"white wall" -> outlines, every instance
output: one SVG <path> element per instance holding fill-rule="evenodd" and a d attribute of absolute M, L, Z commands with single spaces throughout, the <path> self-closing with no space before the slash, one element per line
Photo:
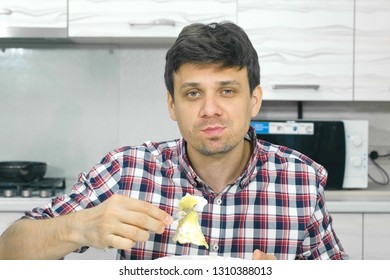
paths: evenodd
<path fill-rule="evenodd" d="M 166 105 L 166 91 L 163 79 L 163 75 L 167 46 L 146 47 L 58 45 L 58 46 L 31 45 L 20 48 L 10 48 L 0 49 L 0 161 L 11 160 L 33 160 L 49 162 L 47 176 L 64 176 L 72 181 L 80 171 L 87 171 L 109 151 L 120 146 L 139 144 L 147 140 L 164 140 L 180 137 L 175 123 L 169 117 Z M 304 117 L 320 119 L 368 119 L 370 123 L 370 148 L 378 148 L 390 151 L 390 102 L 304 102 Z M 267 119 L 280 118 L 296 118 L 296 102 L 277 102 L 265 101 L 258 117 Z M 388 159 L 385 164 L 390 164 Z"/>
<path fill-rule="evenodd" d="M 49 166 L 46 176 L 62 176 L 75 179 L 80 171 L 87 171 L 109 151 L 122 145 L 139 144 L 147 140 L 160 140 L 179 137 L 175 123 L 169 119 L 166 103 L 166 92 L 162 77 L 166 47 L 161 49 L 123 49 L 113 46 L 45 46 L 40 45 L 23 48 L 8 48 L 0 51 L 0 161 L 11 160 L 32 160 L 48 162 Z"/>

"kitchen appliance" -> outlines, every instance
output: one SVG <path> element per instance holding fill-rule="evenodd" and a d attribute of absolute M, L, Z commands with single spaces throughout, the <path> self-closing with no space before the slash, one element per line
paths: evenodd
<path fill-rule="evenodd" d="M 326 189 L 354 189 L 367 188 L 368 184 L 368 120 L 342 120 L 338 121 L 306 120 L 254 120 L 250 123 L 255 129 L 258 138 L 278 145 L 282 145 L 296 150 L 304 154 L 325 167 L 328 172 L 328 177 Z"/>
<path fill-rule="evenodd" d="M 5 197 L 9 198 L 14 197 L 42 197 L 40 198 L 52 197 L 61 194 L 65 191 L 65 178 L 50 178 L 44 177 L 47 169 L 47 163 L 43 162 L 29 161 L 2 161 L 0 164 L 0 197 Z"/>
<path fill-rule="evenodd" d="M 24 198 L 33 197 L 39 197 L 44 198 L 56 196 L 64 193 L 66 185 L 65 182 L 65 178 L 40 178 L 40 179 L 32 181 L 27 182 L 7 180 L 0 180 L 0 197 L 5 197 L 9 198 L 16 197 L 26 197 Z"/>
<path fill-rule="evenodd" d="M 47 164 L 43 162 L 27 161 L 4 161 L 0 163 L 0 181 L 8 181 L 27 182 L 41 179 L 45 175 L 47 168 Z"/>

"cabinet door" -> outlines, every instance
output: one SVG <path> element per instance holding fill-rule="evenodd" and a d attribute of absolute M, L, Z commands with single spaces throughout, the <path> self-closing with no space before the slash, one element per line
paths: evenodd
<path fill-rule="evenodd" d="M 356 0 L 356 12 L 355 67 L 355 100 L 378 101 L 390 101 L 390 7 L 390 0 Z"/>
<path fill-rule="evenodd" d="M 208 23 L 214 21 L 230 20 L 236 22 L 236 0 L 201 0 L 197 1 L 187 0 L 183 1 L 175 0 L 164 1 L 154 0 L 104 0 L 100 1 L 84 0 L 69 0 L 69 37 L 137 37 L 141 38 L 156 37 L 176 37 L 183 27 L 193 22 L 199 22 Z"/>
<path fill-rule="evenodd" d="M 356 260 L 363 259 L 363 214 L 359 213 L 348 214 L 340 213 L 332 213 L 333 221 L 333 227 L 345 250 L 351 259 Z"/>
<path fill-rule="evenodd" d="M 41 0 L 37 1 L 25 0 L 2 0 L 0 3 L 0 38 L 9 37 L 67 37 L 67 0 Z"/>
<path fill-rule="evenodd" d="M 261 82 L 266 100 L 352 100 L 353 76 L 353 46 L 354 0 L 305 0 L 299 1 L 277 0 L 238 0 L 238 14 L 237 23 L 246 30 L 259 54 L 261 73 Z"/>
<path fill-rule="evenodd" d="M 380 213 L 375 214 L 364 214 L 364 259 L 371 260 L 377 260 L 381 259 L 386 260 L 390 260 L 390 245 L 389 241 L 390 235 L 390 214 Z"/>

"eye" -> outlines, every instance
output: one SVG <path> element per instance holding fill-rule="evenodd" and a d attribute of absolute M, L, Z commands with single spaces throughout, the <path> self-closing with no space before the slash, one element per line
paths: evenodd
<path fill-rule="evenodd" d="M 189 91 L 191 92 L 187 92 L 186 96 L 190 97 L 191 98 L 195 98 L 201 95 L 200 94 L 200 93 L 196 91 Z"/>
<path fill-rule="evenodd" d="M 230 96 L 234 94 L 234 90 L 230 89 L 224 89 L 222 92 L 223 95 Z"/>

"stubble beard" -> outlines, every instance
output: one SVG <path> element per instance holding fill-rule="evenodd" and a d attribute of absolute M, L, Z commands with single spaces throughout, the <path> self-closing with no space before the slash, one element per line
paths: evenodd
<path fill-rule="evenodd" d="M 231 138 L 228 136 L 219 137 L 215 137 L 207 139 L 202 139 L 198 134 L 193 132 L 201 130 L 201 128 L 205 126 L 205 124 L 200 124 L 202 125 L 196 126 L 190 133 L 194 136 L 190 138 L 195 139 L 193 143 L 193 148 L 199 153 L 204 156 L 211 157 L 222 156 L 227 153 L 234 149 L 237 144 L 233 143 Z M 230 123 L 226 122 L 220 120 L 216 121 L 209 120 L 209 124 L 218 124 L 224 127 L 230 127 Z"/>
<path fill-rule="evenodd" d="M 216 139 L 211 139 L 207 140 L 212 143 L 208 145 L 205 143 L 199 143 L 195 148 L 199 153 L 205 156 L 212 157 L 220 155 L 223 155 L 231 151 L 235 146 L 234 144 L 226 142 L 224 143 L 217 143 L 221 140 L 214 138 Z M 218 144 L 215 148 L 213 144 Z"/>

